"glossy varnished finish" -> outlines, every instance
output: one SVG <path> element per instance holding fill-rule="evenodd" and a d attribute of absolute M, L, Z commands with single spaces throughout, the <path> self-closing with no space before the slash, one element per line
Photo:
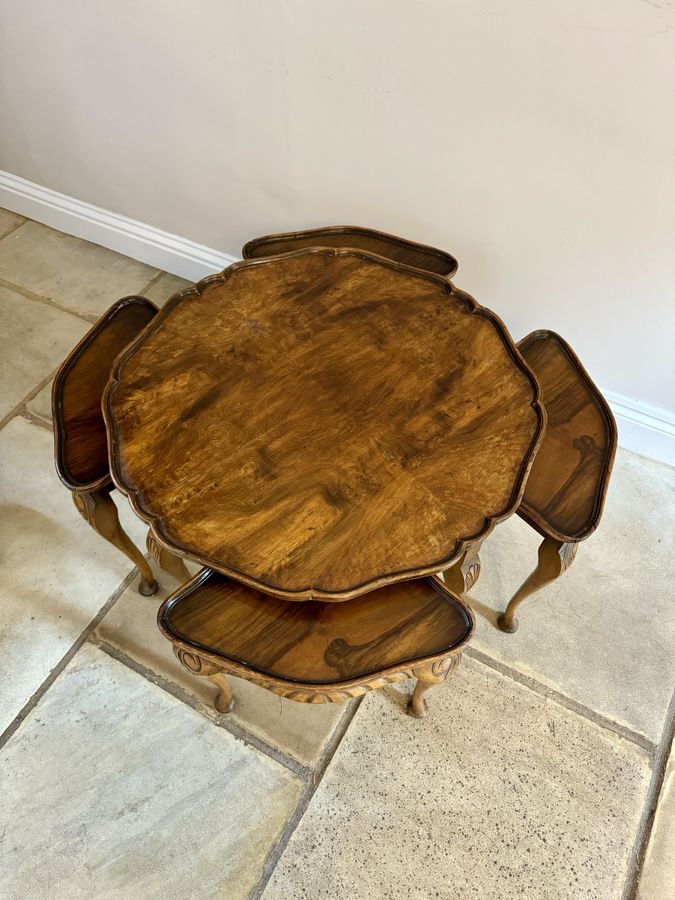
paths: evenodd
<path fill-rule="evenodd" d="M 615 422 L 606 402 L 587 374 L 574 352 L 560 336 L 550 331 L 535 331 L 519 342 L 518 347 L 539 380 L 548 418 L 547 431 L 529 475 L 519 513 L 544 535 L 565 542 L 580 541 L 592 533 L 600 519 L 615 454 L 617 437 Z"/>
<path fill-rule="evenodd" d="M 207 655 L 213 661 L 224 659 L 292 683 L 333 684 L 361 679 L 388 670 L 398 670 L 450 651 L 468 640 L 473 626 L 469 610 L 434 577 L 398 583 L 340 604 L 312 601 L 297 603 L 271 597 L 208 569 L 189 589 L 165 602 L 159 613 L 160 627 L 168 637 Z"/>
<path fill-rule="evenodd" d="M 435 576 L 394 584 L 339 605 L 312 601 L 302 604 L 272 598 L 206 568 L 161 606 L 157 623 L 183 666 L 191 673 L 211 679 L 218 689 L 214 707 L 223 714 L 233 709 L 233 697 L 226 675 L 241 677 L 295 702 L 314 703 L 341 702 L 411 676 L 418 680 L 408 705 L 411 716 L 423 719 L 427 710 L 425 695 L 430 686 L 443 683 L 460 661 L 461 654 L 476 625 L 470 609 Z"/>
<path fill-rule="evenodd" d="M 579 542 L 595 531 L 600 519 L 616 449 L 617 437 L 615 422 L 606 402 L 591 380 L 574 352 L 560 336 L 551 331 L 541 330 L 528 335 L 517 345 L 539 380 L 548 415 L 548 428 L 529 476 L 519 514 L 544 536 L 539 548 L 537 566 L 515 593 L 497 620 L 502 631 L 513 632 L 519 627 L 516 613 L 523 601 L 563 574 L 575 558 Z"/>
<path fill-rule="evenodd" d="M 456 272 L 458 266 L 457 261 L 452 255 L 441 250 L 371 229 L 355 226 L 330 226 L 299 231 L 265 236 L 250 241 L 243 246 L 242 254 L 245 259 L 262 258 L 310 247 L 352 248 L 374 253 L 403 264 L 439 274 L 449 278 Z"/>
<path fill-rule="evenodd" d="M 357 251 L 316 249 L 237 264 L 174 297 L 117 362 L 105 397 L 113 477 L 164 546 L 267 592 L 298 599 L 343 600 L 387 583 L 447 568 L 463 550 L 516 508 L 545 423 L 536 383 L 498 319 L 443 278 Z"/>
<path fill-rule="evenodd" d="M 62 365 L 54 380 L 52 394 L 56 465 L 59 476 L 66 486 L 75 491 L 88 491 L 95 490 L 111 483 L 109 468 L 106 429 L 101 408 L 102 395 L 116 357 L 145 327 L 157 313 L 157 307 L 145 298 L 127 297 L 115 303 L 84 337 Z"/>

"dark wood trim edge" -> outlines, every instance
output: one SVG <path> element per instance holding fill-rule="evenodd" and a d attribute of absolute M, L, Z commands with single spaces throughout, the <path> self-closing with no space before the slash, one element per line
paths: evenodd
<path fill-rule="evenodd" d="M 607 458 L 596 488 L 591 522 L 584 529 L 572 534 L 560 533 L 534 509 L 523 501 L 516 513 L 544 537 L 551 536 L 563 542 L 577 543 L 587 538 L 596 530 L 602 515 L 609 481 L 615 459 L 618 441 L 618 433 L 615 419 L 607 402 L 595 384 L 572 347 L 556 332 L 546 329 L 537 329 L 518 341 L 517 347 L 526 347 L 538 340 L 545 339 L 554 341 L 566 355 L 572 365 L 587 384 L 606 423 L 608 431 Z"/>
<path fill-rule="evenodd" d="M 87 493 L 113 484 L 112 479 L 109 475 L 85 484 L 77 481 L 69 470 L 65 461 L 65 427 L 62 406 L 63 384 L 66 376 L 92 341 L 124 307 L 131 305 L 142 305 L 158 313 L 158 307 L 146 298 L 139 295 L 130 295 L 115 302 L 86 333 L 66 358 L 55 375 L 52 385 L 52 407 L 54 442 L 54 455 L 56 470 L 61 482 L 72 491 L 79 493 Z"/>
<path fill-rule="evenodd" d="M 253 256 L 255 252 L 266 245 L 286 239 L 292 240 L 313 235 L 320 237 L 324 235 L 338 235 L 355 233 L 374 238 L 404 248 L 411 248 L 420 253 L 441 260 L 449 270 L 441 276 L 450 279 L 458 270 L 458 261 L 452 254 L 434 247 L 374 229 L 361 226 L 340 225 L 338 226 L 327 226 L 289 232 L 284 232 L 262 236 L 249 241 L 242 247 L 242 255 L 244 259 L 262 258 Z"/>
<path fill-rule="evenodd" d="M 397 581 L 430 575 L 449 568 L 466 548 L 477 541 L 483 541 L 497 524 L 514 513 L 520 505 L 528 474 L 545 432 L 546 416 L 538 380 L 518 350 L 505 325 L 498 316 L 465 292 L 457 289 L 443 276 L 412 267 L 360 250 L 336 248 L 306 248 L 279 256 L 240 261 L 184 290 L 171 297 L 145 329 L 134 339 L 116 359 L 103 395 L 102 410 L 106 424 L 111 474 L 115 486 L 127 496 L 133 509 L 150 527 L 157 542 L 171 552 L 218 571 L 243 583 L 279 597 L 298 600 L 313 599 L 339 602 Z M 240 269 L 274 264 L 278 259 L 309 255 L 356 256 L 440 285 L 452 299 L 465 305 L 470 312 L 488 320 L 532 388 L 532 407 L 538 420 L 527 452 L 524 457 L 509 501 L 505 508 L 485 518 L 482 528 L 477 533 L 460 537 L 447 554 L 422 566 L 385 573 L 375 578 L 339 591 L 320 589 L 310 585 L 290 591 L 271 583 L 258 580 L 193 549 L 173 541 L 164 521 L 148 510 L 140 493 L 127 484 L 122 474 L 112 399 L 120 381 L 121 371 L 140 343 L 160 327 L 175 305 L 185 298 L 200 295 L 211 283 L 224 283 Z"/>
<path fill-rule="evenodd" d="M 160 632 L 174 645 L 190 653 L 194 653 L 234 675 L 259 683 L 260 679 L 280 688 L 292 686 L 293 690 L 319 691 L 324 693 L 337 692 L 357 687 L 372 679 L 399 675 L 412 676 L 413 670 L 431 664 L 439 658 L 447 658 L 461 653 L 472 638 L 476 628 L 476 620 L 473 611 L 460 597 L 452 592 L 435 575 L 428 578 L 437 592 L 460 607 L 468 621 L 467 631 L 462 639 L 450 648 L 432 655 L 407 661 L 405 666 L 398 665 L 376 670 L 351 679 L 334 682 L 302 682 L 281 678 L 253 668 L 233 659 L 224 657 L 196 642 L 188 641 L 173 629 L 168 619 L 172 607 L 193 590 L 210 578 L 214 570 L 206 567 L 162 603 L 157 614 L 157 622 Z"/>

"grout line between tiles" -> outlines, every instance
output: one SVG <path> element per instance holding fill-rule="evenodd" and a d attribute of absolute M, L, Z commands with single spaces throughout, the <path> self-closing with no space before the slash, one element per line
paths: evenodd
<path fill-rule="evenodd" d="M 112 658 L 129 668 L 153 684 L 164 690 L 202 715 L 214 725 L 223 729 L 239 740 L 266 755 L 305 781 L 310 778 L 312 770 L 277 748 L 272 746 L 233 721 L 228 719 L 227 715 L 214 714 L 210 707 L 195 697 L 191 693 L 169 679 L 157 674 L 147 667 L 128 656 L 118 648 L 91 634 L 89 641 Z"/>
<path fill-rule="evenodd" d="M 26 298 L 49 306 L 91 324 L 97 322 L 99 317 L 91 314 L 81 313 L 68 308 L 60 304 L 49 297 L 34 292 L 20 285 L 6 279 L 0 277 L 0 286 L 19 294 Z"/>
<path fill-rule="evenodd" d="M 546 698 L 555 701 L 560 705 L 601 727 L 636 745 L 646 752 L 651 759 L 656 755 L 657 745 L 644 736 L 596 712 L 590 708 L 570 698 L 558 691 L 477 649 L 469 646 L 464 652 L 469 657 L 515 681 Z"/>
<path fill-rule="evenodd" d="M 345 734 L 354 718 L 365 696 L 365 695 L 354 699 L 347 704 L 343 714 L 338 722 L 320 756 L 314 771 L 315 775 L 314 781 L 317 788 Z"/>
<path fill-rule="evenodd" d="M 287 821 L 277 842 L 268 854 L 265 860 L 262 873 L 257 885 L 251 894 L 249 900 L 259 900 L 267 886 L 270 879 L 294 832 L 299 824 L 331 761 L 364 698 L 362 697 L 349 704 L 343 715 L 339 721 L 318 762 L 313 772 L 313 777 L 307 785 L 294 811 Z"/>
<path fill-rule="evenodd" d="M 26 409 L 21 409 L 17 415 L 26 419 L 33 424 L 46 430 L 53 434 L 53 428 L 51 423 L 40 418 L 28 410 Z"/>
<path fill-rule="evenodd" d="M 6 238 L 17 230 L 29 220 L 24 218 L 19 222 L 11 226 L 4 232 L 0 236 L 0 242 Z"/>
<path fill-rule="evenodd" d="M 289 841 L 300 822 L 316 790 L 316 786 L 309 782 L 305 786 L 301 796 L 292 814 L 286 822 L 278 840 L 265 859 L 261 876 L 255 888 L 249 896 L 249 900 L 259 900 L 265 890 L 270 879 Z"/>
<path fill-rule="evenodd" d="M 364 698 L 359 698 L 348 703 L 318 760 L 313 769 L 303 764 L 249 732 L 226 715 L 213 715 L 210 708 L 179 685 L 160 675 L 133 659 L 117 648 L 98 638 L 92 631 L 88 637 L 89 641 L 111 657 L 186 704 L 243 743 L 257 750 L 283 766 L 303 781 L 305 786 L 294 811 L 287 821 L 278 840 L 266 858 L 261 877 L 250 899 L 257 900 L 261 895 L 290 839 L 320 783 L 324 774 Z"/>
<path fill-rule="evenodd" d="M 34 708 L 87 640 L 89 636 L 113 606 L 122 594 L 138 575 L 138 570 L 134 567 L 114 591 L 85 628 L 40 685 L 10 724 L 0 735 L 0 749 L 4 746 L 20 726 L 27 716 Z"/>
<path fill-rule="evenodd" d="M 34 421 L 38 424 L 37 418 L 25 408 L 27 403 L 35 397 L 54 377 L 59 369 L 55 369 L 26 395 L 22 399 L 15 407 L 0 420 L 0 430 L 12 419 L 19 415 L 24 415 Z M 51 423 L 47 424 L 40 422 L 45 427 L 52 429 Z"/>
<path fill-rule="evenodd" d="M 621 900 L 636 900 L 640 878 L 665 777 L 666 770 L 675 734 L 675 691 L 673 691 L 661 738 L 653 764 L 652 774 L 647 792 L 644 806 L 630 858 Z"/>
<path fill-rule="evenodd" d="M 146 292 L 152 288 L 166 273 L 162 269 L 156 273 L 144 287 L 140 290 L 139 295 L 144 296 Z"/>
<path fill-rule="evenodd" d="M 250 732 L 244 727 L 232 720 L 228 720 L 227 714 L 223 714 L 214 719 L 214 724 L 231 734 L 235 738 L 264 754 L 293 773 L 306 783 L 311 777 L 311 769 L 287 754 Z"/>

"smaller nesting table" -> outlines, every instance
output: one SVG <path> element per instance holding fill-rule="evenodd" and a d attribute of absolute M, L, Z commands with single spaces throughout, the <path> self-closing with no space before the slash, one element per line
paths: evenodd
<path fill-rule="evenodd" d="M 143 297 L 129 296 L 115 302 L 82 339 L 63 363 L 54 379 L 52 399 L 56 470 L 62 483 L 71 491 L 75 508 L 96 532 L 119 549 L 138 567 L 140 575 L 139 592 L 146 596 L 154 594 L 158 587 L 149 564 L 121 527 L 116 506 L 110 495 L 113 487 L 108 457 L 107 432 L 101 408 L 101 399 L 115 358 L 148 324 L 159 311 L 155 305 Z"/>
<path fill-rule="evenodd" d="M 566 571 L 574 560 L 579 543 L 593 533 L 601 518 L 617 445 L 617 429 L 611 410 L 574 351 L 564 339 L 550 330 L 537 330 L 518 342 L 518 348 L 538 379 L 547 411 L 547 430 L 528 477 L 518 515 L 542 535 L 543 540 L 539 548 L 537 566 L 513 596 L 497 623 L 504 632 L 514 633 L 518 627 L 516 611 L 523 601 Z"/>
<path fill-rule="evenodd" d="M 242 257 L 247 260 L 286 254 L 305 249 L 321 247 L 342 249 L 349 248 L 376 254 L 386 259 L 428 272 L 435 273 L 449 279 L 457 272 L 458 263 L 454 256 L 442 250 L 402 238 L 373 229 L 356 226 L 329 226 L 261 237 L 248 241 L 242 249 Z"/>
<path fill-rule="evenodd" d="M 214 705 L 225 714 L 233 708 L 232 694 L 224 674 L 241 677 L 292 700 L 311 703 L 340 702 L 412 676 L 418 679 L 408 707 L 410 714 L 421 719 L 427 711 L 423 694 L 434 684 L 442 683 L 459 662 L 461 652 L 474 631 L 475 620 L 470 608 L 435 576 L 389 585 L 344 603 L 296 602 L 273 597 L 206 568 L 162 604 L 157 617 L 161 632 L 171 641 L 176 656 L 189 672 L 211 678 L 220 689 Z"/>

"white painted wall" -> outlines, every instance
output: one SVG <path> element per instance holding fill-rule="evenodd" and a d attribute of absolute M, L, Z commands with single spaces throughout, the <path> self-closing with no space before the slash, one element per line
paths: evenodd
<path fill-rule="evenodd" d="M 567 336 L 603 388 L 675 412 L 675 9 L 669 0 L 219 0 L 2 0 L 0 168 L 42 185 L 236 256 L 243 242 L 256 234 L 328 223 L 367 224 L 449 249 L 460 260 L 457 284 L 500 313 L 516 338 L 536 327 L 548 326 Z"/>

